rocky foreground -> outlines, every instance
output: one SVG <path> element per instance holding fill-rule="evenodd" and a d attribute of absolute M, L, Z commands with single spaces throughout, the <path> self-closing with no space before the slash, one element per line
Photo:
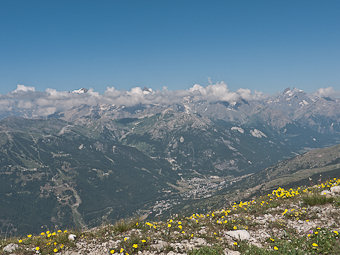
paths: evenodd
<path fill-rule="evenodd" d="M 188 217 L 177 215 L 163 222 L 153 222 L 134 220 L 121 221 L 113 225 L 108 225 L 85 231 L 59 230 L 46 231 L 36 236 L 30 234 L 19 238 L 1 239 L 0 244 L 1 254 L 61 254 L 70 255 L 87 254 L 91 255 L 112 254 L 126 255 L 131 254 L 253 254 L 340 254 L 340 180 L 335 178 L 324 183 L 308 187 L 300 187 L 288 190 L 281 188 L 274 190 L 268 195 L 255 198 L 250 201 L 234 203 L 230 208 L 226 208 L 206 214 L 195 213 Z"/>

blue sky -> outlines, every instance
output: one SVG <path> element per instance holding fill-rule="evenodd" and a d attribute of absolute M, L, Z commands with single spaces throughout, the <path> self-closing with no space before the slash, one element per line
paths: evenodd
<path fill-rule="evenodd" d="M 314 91 L 318 88 L 331 86 L 340 89 L 340 1 L 333 0 L 323 1 L 304 0 L 233 1 L 145 0 L 131 1 L 127 0 L 95 1 L 76 0 L 40 1 L 1 0 L 0 7 L 0 94 L 4 94 L 15 89 L 17 84 L 33 86 L 38 90 L 53 88 L 60 90 L 73 90 L 81 87 L 92 88 L 102 93 L 108 85 L 123 90 L 138 86 L 160 89 L 164 86 L 171 90 L 186 89 L 196 83 L 207 85 L 209 77 L 213 82 L 222 81 L 227 83 L 230 89 L 247 88 L 273 94 L 287 87 L 297 87 L 307 91 Z"/>

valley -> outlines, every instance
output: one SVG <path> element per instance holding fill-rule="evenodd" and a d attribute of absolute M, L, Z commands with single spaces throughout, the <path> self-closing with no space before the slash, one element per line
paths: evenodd
<path fill-rule="evenodd" d="M 4 116 L 0 121 L 0 186 L 1 198 L 0 232 L 14 234 L 29 232 L 36 233 L 42 228 L 72 227 L 83 229 L 97 226 L 105 222 L 114 222 L 122 218 L 142 216 L 149 219 L 166 217 L 172 214 L 188 212 L 192 210 L 208 210 L 223 204 L 242 199 L 241 193 L 250 196 L 278 186 L 302 182 L 319 174 L 326 176 L 338 167 L 339 151 L 331 147 L 332 154 L 322 153 L 318 156 L 308 156 L 304 153 L 313 149 L 331 146 L 340 143 L 340 132 L 339 99 L 329 99 L 308 94 L 295 88 L 265 99 L 248 101 L 241 99 L 234 102 L 204 100 L 195 93 L 173 104 L 137 104 L 133 106 L 117 106 L 102 104 L 77 106 L 46 116 L 39 116 L 33 108 L 31 113 L 17 109 L 15 116 Z M 152 96 L 151 92 L 144 97 Z"/>

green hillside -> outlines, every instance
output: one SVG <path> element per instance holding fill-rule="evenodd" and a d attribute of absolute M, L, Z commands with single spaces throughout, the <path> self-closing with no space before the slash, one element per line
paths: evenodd
<path fill-rule="evenodd" d="M 215 211 L 211 211 L 205 214 L 194 212 L 189 216 L 174 215 L 164 221 L 142 221 L 138 219 L 121 221 L 113 225 L 106 225 L 83 232 L 79 232 L 71 230 L 45 229 L 38 235 L 34 236 L 30 234 L 19 237 L 0 240 L 0 247 L 3 251 L 13 247 L 16 255 L 43 254 L 122 254 L 191 254 L 288 254 L 340 254 L 339 226 L 340 216 L 340 179 L 335 178 L 321 184 L 308 187 L 301 187 L 286 189 L 280 187 L 263 196 L 260 196 L 248 201 L 241 201 Z M 69 239 L 69 234 L 75 234 L 75 240 Z"/>

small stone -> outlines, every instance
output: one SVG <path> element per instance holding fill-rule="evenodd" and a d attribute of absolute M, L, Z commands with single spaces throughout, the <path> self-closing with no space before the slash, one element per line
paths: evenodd
<path fill-rule="evenodd" d="M 151 245 L 152 248 L 157 250 L 158 251 L 162 250 L 162 249 L 168 245 L 168 243 L 164 241 L 160 240 L 159 239 L 156 243 Z"/>
<path fill-rule="evenodd" d="M 11 243 L 9 244 L 3 248 L 4 253 L 5 252 L 9 252 L 10 253 L 17 249 L 19 247 L 18 244 Z"/>
<path fill-rule="evenodd" d="M 330 189 L 332 193 L 336 193 L 340 194 L 340 186 L 334 186 L 330 188 Z"/>
<path fill-rule="evenodd" d="M 76 239 L 76 235 L 72 234 L 71 233 L 68 237 L 68 240 L 73 241 Z"/>
<path fill-rule="evenodd" d="M 80 255 L 82 254 L 75 251 L 65 251 L 64 255 Z"/>
<path fill-rule="evenodd" d="M 224 251 L 224 255 L 240 255 L 240 252 L 231 250 L 229 249 L 225 249 Z"/>
<path fill-rule="evenodd" d="M 193 238 L 192 240 L 196 245 L 201 246 L 208 244 L 207 243 L 205 239 L 201 238 Z"/>
<path fill-rule="evenodd" d="M 199 234 L 203 235 L 207 234 L 207 232 L 205 228 L 201 228 L 199 231 Z"/>
<path fill-rule="evenodd" d="M 248 240 L 250 239 L 250 235 L 248 231 L 244 230 L 235 230 L 233 231 L 229 231 L 225 232 L 225 234 L 235 239 L 242 240 L 240 241 L 244 240 Z"/>

